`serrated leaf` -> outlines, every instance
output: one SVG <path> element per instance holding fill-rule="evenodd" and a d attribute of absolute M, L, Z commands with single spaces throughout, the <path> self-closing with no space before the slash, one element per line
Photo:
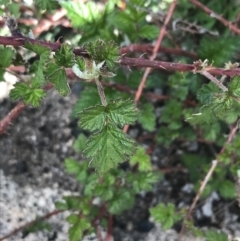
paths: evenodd
<path fill-rule="evenodd" d="M 135 149 L 134 140 L 128 139 L 126 135 L 120 130 L 115 126 L 108 124 L 102 130 L 95 134 L 91 136 L 86 144 L 87 148 L 84 152 L 86 156 L 91 159 L 90 164 L 93 167 L 100 173 L 105 172 L 112 168 L 117 167 L 118 164 L 125 161 L 126 159 L 134 153 Z"/>
<path fill-rule="evenodd" d="M 10 47 L 6 47 L 0 46 L 0 56 L 1 54 L 0 63 L 0 67 L 5 68 L 9 67 L 11 65 L 13 57 L 14 57 L 15 53 L 14 49 L 13 49 Z"/>
<path fill-rule="evenodd" d="M 24 102 L 24 103 L 29 104 L 35 107 L 37 107 L 39 106 L 41 101 L 46 95 L 45 91 L 41 89 L 36 88 L 32 88 L 26 84 L 24 83 L 16 83 L 14 86 L 15 88 L 11 90 L 10 94 L 10 98 L 14 100 L 16 100 L 22 98 Z"/>
<path fill-rule="evenodd" d="M 141 115 L 140 115 L 138 120 L 140 124 L 141 124 L 143 128 L 149 131 L 153 131 L 155 128 L 156 117 L 154 112 L 154 108 L 153 104 L 149 103 L 147 103 L 143 105 L 141 109 Z"/>
<path fill-rule="evenodd" d="M 26 48 L 39 55 L 40 55 L 46 52 L 49 52 L 49 49 L 48 48 L 37 43 L 38 44 L 31 44 L 30 42 L 26 42 L 24 46 Z"/>
<path fill-rule="evenodd" d="M 229 91 L 232 92 L 233 95 L 239 97 L 240 97 L 240 77 L 238 76 L 234 76 L 230 83 L 229 84 Z"/>
<path fill-rule="evenodd" d="M 129 100 L 125 100 L 119 99 L 114 101 L 110 101 L 107 106 L 103 106 L 97 105 L 98 106 L 88 108 L 79 113 L 78 116 L 80 118 L 79 123 L 80 127 L 93 131 L 97 130 L 101 130 L 106 123 L 109 122 L 113 123 L 118 126 L 122 127 L 126 124 L 131 124 L 135 122 L 138 115 L 138 112 L 133 101 Z"/>
<path fill-rule="evenodd" d="M 70 93 L 70 89 L 68 84 L 65 70 L 61 68 L 57 65 L 54 63 L 50 63 L 46 71 L 46 77 L 55 87 L 58 92 L 63 96 L 65 96 Z"/>
<path fill-rule="evenodd" d="M 209 230 L 205 232 L 206 237 L 206 241 L 228 241 L 228 238 L 226 234 L 222 232 L 218 232 L 215 230 Z"/>
<path fill-rule="evenodd" d="M 138 164 L 138 167 L 139 171 L 148 171 L 152 170 L 152 168 L 150 160 L 150 156 L 146 154 L 146 152 L 144 148 L 139 146 L 136 152 L 133 156 L 130 157 L 130 164 L 133 165 Z"/>
<path fill-rule="evenodd" d="M 170 203 L 169 203 L 166 205 L 162 203 L 160 203 L 155 207 L 150 209 L 151 216 L 155 219 L 156 222 L 160 222 L 162 225 L 163 229 L 168 229 L 172 227 L 174 223 L 181 219 L 182 217 L 178 214 L 176 212 L 174 204 Z"/>
<path fill-rule="evenodd" d="M 35 0 L 36 5 L 41 9 L 44 10 L 52 10 L 58 8 L 58 6 L 59 6 L 57 1 L 55 0 Z"/>
<path fill-rule="evenodd" d="M 219 92 L 217 88 L 213 83 L 208 83 L 210 84 L 205 84 L 199 89 L 197 93 L 197 97 L 201 102 L 201 103 L 205 104 L 209 104 L 212 100 L 215 93 Z"/>
<path fill-rule="evenodd" d="M 62 44 L 60 49 L 56 51 L 55 56 L 54 55 L 55 62 L 58 66 L 62 66 L 67 68 L 71 68 L 74 64 L 74 59 L 73 48 L 69 45 L 65 43 L 63 44 Z"/>
<path fill-rule="evenodd" d="M 130 99 L 128 100 L 116 99 L 118 100 L 110 101 L 108 104 L 105 108 L 106 108 L 106 114 L 110 121 L 115 124 L 121 127 L 122 127 L 127 124 L 133 124 L 136 120 L 138 116 L 138 111 L 136 108 L 135 103 L 131 100 Z"/>
<path fill-rule="evenodd" d="M 96 105 L 98 106 L 90 107 L 88 108 L 79 113 L 78 116 L 80 119 L 78 123 L 81 128 L 91 130 L 91 131 L 100 130 L 102 129 L 104 124 L 106 120 L 105 108 L 104 106 Z"/>
<path fill-rule="evenodd" d="M 23 97 L 23 99 L 24 103 L 32 105 L 34 107 L 39 107 L 40 104 L 42 100 L 46 95 L 46 92 L 42 89 L 33 88 L 29 88 L 25 93 Z"/>
<path fill-rule="evenodd" d="M 151 40 L 152 40 L 156 39 L 159 34 L 159 32 L 160 32 L 158 27 L 153 25 L 145 25 L 140 28 L 139 27 L 139 31 L 138 33 L 140 37 L 145 38 Z"/>
<path fill-rule="evenodd" d="M 66 158 L 64 161 L 65 168 L 68 173 L 78 173 L 80 171 L 81 167 L 79 162 L 71 158 Z"/>

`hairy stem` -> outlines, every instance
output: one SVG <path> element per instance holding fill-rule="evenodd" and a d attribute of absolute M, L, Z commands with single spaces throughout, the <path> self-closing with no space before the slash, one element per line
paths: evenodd
<path fill-rule="evenodd" d="M 101 102 L 103 106 L 107 106 L 107 101 L 105 96 L 104 89 L 100 81 L 98 80 L 100 79 L 95 79 L 96 84 L 98 89 L 99 97 L 100 95 Z"/>

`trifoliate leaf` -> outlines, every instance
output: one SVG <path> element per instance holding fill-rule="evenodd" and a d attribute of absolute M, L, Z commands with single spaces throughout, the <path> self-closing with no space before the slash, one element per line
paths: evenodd
<path fill-rule="evenodd" d="M 176 212 L 174 204 L 170 203 L 169 203 L 166 205 L 162 203 L 160 203 L 155 207 L 150 209 L 151 216 L 156 220 L 154 221 L 161 223 L 164 230 L 168 229 L 172 227 L 174 223 L 181 219 L 182 217 L 178 214 Z"/>
<path fill-rule="evenodd" d="M 138 33 L 140 37 L 147 39 L 152 40 L 156 39 L 159 34 L 159 28 L 157 26 L 151 25 L 145 25 L 140 28 L 139 27 L 139 31 Z"/>
<path fill-rule="evenodd" d="M 26 48 L 39 55 L 43 54 L 45 52 L 49 52 L 49 49 L 48 48 L 41 45 L 37 43 L 38 44 L 31 44 L 30 42 L 26 42 L 24 46 Z"/>
<path fill-rule="evenodd" d="M 65 43 L 63 45 L 62 43 L 60 50 L 57 50 L 54 57 L 55 58 L 55 62 L 58 66 L 62 66 L 68 68 L 72 67 L 74 64 L 74 59 L 73 48 L 69 45 Z"/>
<path fill-rule="evenodd" d="M 42 89 L 33 88 L 29 88 L 25 93 L 23 97 L 23 99 L 24 103 L 32 105 L 34 107 L 39 107 L 42 100 L 42 98 L 46 96 L 46 92 Z"/>
<path fill-rule="evenodd" d="M 41 9 L 44 10 L 52 10 L 57 8 L 58 6 L 58 2 L 55 0 L 35 0 L 36 5 Z"/>
<path fill-rule="evenodd" d="M 115 126 L 108 124 L 102 130 L 95 134 L 91 136 L 86 144 L 87 147 L 85 151 L 85 156 L 91 159 L 90 164 L 93 167 L 100 173 L 105 172 L 112 168 L 117 167 L 118 164 L 125 161 L 126 159 L 134 153 L 135 149 L 134 140 L 128 139 L 126 135 L 120 130 Z"/>
<path fill-rule="evenodd" d="M 70 93 L 70 89 L 68 83 L 67 84 L 67 79 L 66 75 L 65 70 L 54 63 L 50 63 L 46 71 L 46 77 L 55 87 L 58 92 L 63 96 L 65 96 Z"/>
<path fill-rule="evenodd" d="M 136 152 L 133 156 L 130 157 L 130 164 L 133 165 L 138 164 L 138 167 L 139 171 L 148 171 L 152 170 L 152 168 L 150 160 L 150 156 L 146 154 L 146 152 L 144 148 L 139 146 Z"/>
<path fill-rule="evenodd" d="M 151 103 L 147 103 L 143 105 L 141 109 L 141 115 L 140 115 L 138 120 L 140 124 L 141 124 L 143 128 L 149 131 L 153 131 L 155 127 L 156 117 L 154 111 L 154 107 Z"/>
<path fill-rule="evenodd" d="M 0 67 L 2 68 L 6 68 L 10 66 L 12 62 L 12 60 L 15 54 L 15 51 L 10 47 L 6 47 L 0 46 L 0 57 L 1 55 L 0 62 Z"/>
<path fill-rule="evenodd" d="M 215 230 L 209 230 L 205 232 L 206 240 L 207 241 L 228 241 L 228 238 L 226 234 L 222 232 L 218 232 Z"/>
<path fill-rule="evenodd" d="M 46 96 L 46 94 L 44 91 L 44 90 L 37 88 L 32 88 L 26 84 L 24 83 L 16 83 L 14 86 L 15 88 L 11 90 L 10 94 L 10 98 L 14 100 L 16 100 L 22 98 L 25 104 L 29 104 L 33 106 L 33 107 L 37 107 L 39 106 L 42 99 L 42 98 Z"/>

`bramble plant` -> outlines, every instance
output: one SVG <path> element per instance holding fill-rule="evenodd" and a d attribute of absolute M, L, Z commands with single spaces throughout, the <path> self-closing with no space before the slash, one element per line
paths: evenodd
<path fill-rule="evenodd" d="M 67 219 L 71 226 L 69 230 L 69 241 L 78 241 L 84 236 L 93 232 L 97 224 L 106 228 L 108 221 L 111 225 L 112 215 L 118 215 L 135 204 L 135 195 L 143 191 L 152 191 L 154 186 L 161 180 L 162 176 L 143 147 L 126 134 L 129 125 L 133 125 L 137 122 L 141 129 L 151 134 L 154 143 L 167 147 L 178 141 L 212 143 L 220 152 L 215 156 L 210 156 L 207 152 L 200 156 L 196 153 L 187 152 L 180 155 L 181 162 L 189 172 L 189 178 L 195 185 L 195 191 L 199 190 L 193 204 L 188 212 L 184 209 L 180 210 L 174 203 L 160 203 L 149 210 L 152 217 L 162 224 L 162 228 L 168 229 L 178 222 L 198 236 L 205 236 L 207 241 L 227 240 L 226 234 L 211 230 L 204 232 L 194 226 L 190 218 L 192 210 L 200 196 L 207 197 L 215 190 L 224 198 L 235 199 L 237 195 L 234 179 L 239 171 L 239 153 L 240 137 L 233 138 L 238 128 L 240 104 L 240 71 L 238 63 L 233 63 L 238 46 L 239 39 L 217 21 L 221 22 L 237 35 L 240 31 L 236 26 L 224 19 L 232 15 L 231 22 L 238 14 L 236 7 L 229 5 L 226 0 L 213 4 L 209 3 L 210 10 L 205 5 L 201 5 L 197 0 L 183 1 L 173 1 L 170 5 L 166 0 L 159 4 L 155 1 L 131 0 L 126 2 L 114 0 L 99 5 L 93 1 L 84 2 L 36 0 L 34 11 L 41 10 L 51 14 L 60 9 L 65 11 L 66 18 L 70 20 L 71 26 L 78 34 L 64 36 L 64 44 L 54 40 L 56 33 L 51 34 L 50 39 L 44 34 L 37 40 L 29 32 L 29 27 L 23 24 L 18 27 L 16 19 L 23 16 L 19 3 L 4 0 L 0 1 L 3 18 L 11 33 L 11 37 L 0 36 L 0 79 L 3 80 L 3 74 L 8 71 L 16 75 L 21 80 L 14 85 L 10 93 L 11 100 L 20 102 L 12 112 L 0 122 L 0 134 L 3 134 L 8 126 L 26 106 L 39 107 L 48 90 L 54 87 L 62 97 L 70 94 L 69 79 L 82 80 L 83 89 L 81 95 L 72 112 L 72 116 L 78 119 L 78 125 L 81 131 L 73 146 L 74 150 L 84 156 L 85 160 L 81 162 L 70 157 L 64 160 L 66 172 L 73 175 L 82 187 L 82 192 L 77 196 L 63 197 L 63 201 L 55 203 L 58 211 L 72 210 Z M 210 18 L 192 5 L 200 6 L 205 12 L 214 11 L 224 14 L 215 18 Z M 167 25 L 172 16 L 175 32 L 169 27 L 169 35 L 163 40 Z M 24 66 L 24 78 L 10 68 L 13 66 Z M 154 47 L 142 43 L 157 40 Z M 149 53 L 149 60 L 137 53 Z M 159 94 L 153 91 L 160 88 L 163 93 Z M 124 56 L 132 51 L 132 58 Z M 160 14 L 162 10 L 166 11 L 169 7 L 167 14 Z M 125 168 L 120 167 L 122 163 L 127 163 Z M 165 61 L 158 61 L 154 58 L 161 58 Z M 178 16 L 187 20 L 177 20 Z M 47 226 L 39 225 L 41 230 Z M 223 69 L 215 67 L 225 65 Z M 161 109 L 157 117 L 157 108 Z M 228 139 L 224 134 L 229 132 Z M 198 184 L 204 179 L 203 185 Z M 24 47 L 19 51 L 18 46 Z M 145 85 L 146 92 L 142 93 Z M 161 43 L 167 47 L 160 47 Z M 217 160 L 211 165 L 213 159 Z"/>

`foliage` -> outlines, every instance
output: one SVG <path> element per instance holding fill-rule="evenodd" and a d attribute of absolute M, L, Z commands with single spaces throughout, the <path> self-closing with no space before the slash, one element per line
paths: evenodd
<path fill-rule="evenodd" d="M 166 10 L 169 6 L 168 0 L 162 2 L 137 0 L 121 1 L 115 0 L 104 3 L 100 1 L 76 1 L 36 0 L 31 7 L 37 19 L 52 15 L 62 7 L 66 12 L 66 17 L 71 23 L 70 31 L 68 43 L 59 44 L 59 37 L 67 32 L 61 25 L 40 34 L 39 38 L 46 44 L 27 42 L 21 51 L 17 48 L 0 46 L 0 82 L 11 65 L 23 65 L 25 70 L 20 82 L 16 83 L 9 96 L 13 101 L 20 100 L 33 107 L 39 107 L 46 96 L 46 91 L 53 86 L 61 96 L 67 96 L 71 92 L 67 73 L 70 69 L 75 75 L 75 80 L 80 80 L 81 92 L 71 116 L 78 121 L 79 135 L 73 145 L 73 149 L 80 155 L 84 156 L 84 162 L 70 157 L 64 161 L 66 172 L 73 175 L 82 188 L 82 192 L 77 196 L 68 196 L 56 204 L 56 209 L 72 211 L 66 220 L 70 224 L 69 237 L 71 241 L 79 240 L 85 235 L 95 231 L 96 219 L 103 226 L 104 220 L 112 215 L 119 215 L 124 211 L 134 206 L 137 193 L 152 191 L 154 186 L 162 177 L 159 173 L 158 166 L 166 165 L 171 167 L 171 163 L 163 163 L 160 157 L 156 164 L 152 165 L 150 153 L 159 145 L 177 152 L 176 157 L 177 164 L 181 164 L 188 170 L 188 177 L 197 191 L 211 164 L 211 160 L 217 158 L 219 163 L 202 194 L 203 199 L 207 197 L 214 191 L 227 200 L 236 198 L 234 178 L 239 170 L 240 150 L 240 139 L 238 135 L 216 158 L 213 152 L 222 148 L 227 139 L 226 135 L 239 120 L 240 100 L 240 77 L 212 76 L 217 82 L 208 81 L 200 75 L 214 67 L 229 69 L 237 68 L 238 64 L 229 62 L 237 60 L 238 39 L 215 18 L 211 18 L 185 0 L 179 1 L 172 23 L 168 27 L 166 36 L 162 42 L 163 52 L 159 52 L 157 57 L 172 63 L 192 63 L 194 57 L 175 56 L 176 50 L 180 50 L 197 55 L 199 67 L 194 73 L 175 73 L 152 69 L 145 86 L 145 90 L 138 104 L 139 111 L 133 99 L 143 75 L 143 68 L 127 68 L 119 65 L 121 56 L 121 46 L 128 46 L 130 50 L 138 43 L 142 47 L 155 42 L 163 25 Z M 161 203 L 150 209 L 150 215 L 166 229 L 171 228 L 175 223 L 184 219 L 186 212 L 177 210 L 174 203 Z M 230 21 L 235 21 L 238 15 L 236 3 L 229 4 L 227 0 L 219 1 L 202 0 L 203 4 Z M 12 1 L 0 0 L 0 11 L 8 13 L 20 18 L 24 16 L 19 4 Z M 220 240 L 227 240 L 225 234 L 210 230 L 204 233 L 207 241 Z M 126 125 L 130 125 L 141 130 L 135 141 L 121 130 Z M 148 58 L 149 46 L 141 50 L 146 56 L 136 50 L 128 54 L 135 58 Z M 185 220 L 185 225 L 197 235 L 202 233 L 193 223 Z M 49 47 L 48 39 L 56 41 L 55 49 Z M 20 23 L 20 29 L 29 32 L 30 27 Z M 175 50 L 164 54 L 165 48 Z M 147 135 L 151 136 L 150 140 L 142 141 Z M 147 144 L 151 147 L 147 149 L 141 144 Z M 48 227 L 39 225 L 43 229 Z"/>

